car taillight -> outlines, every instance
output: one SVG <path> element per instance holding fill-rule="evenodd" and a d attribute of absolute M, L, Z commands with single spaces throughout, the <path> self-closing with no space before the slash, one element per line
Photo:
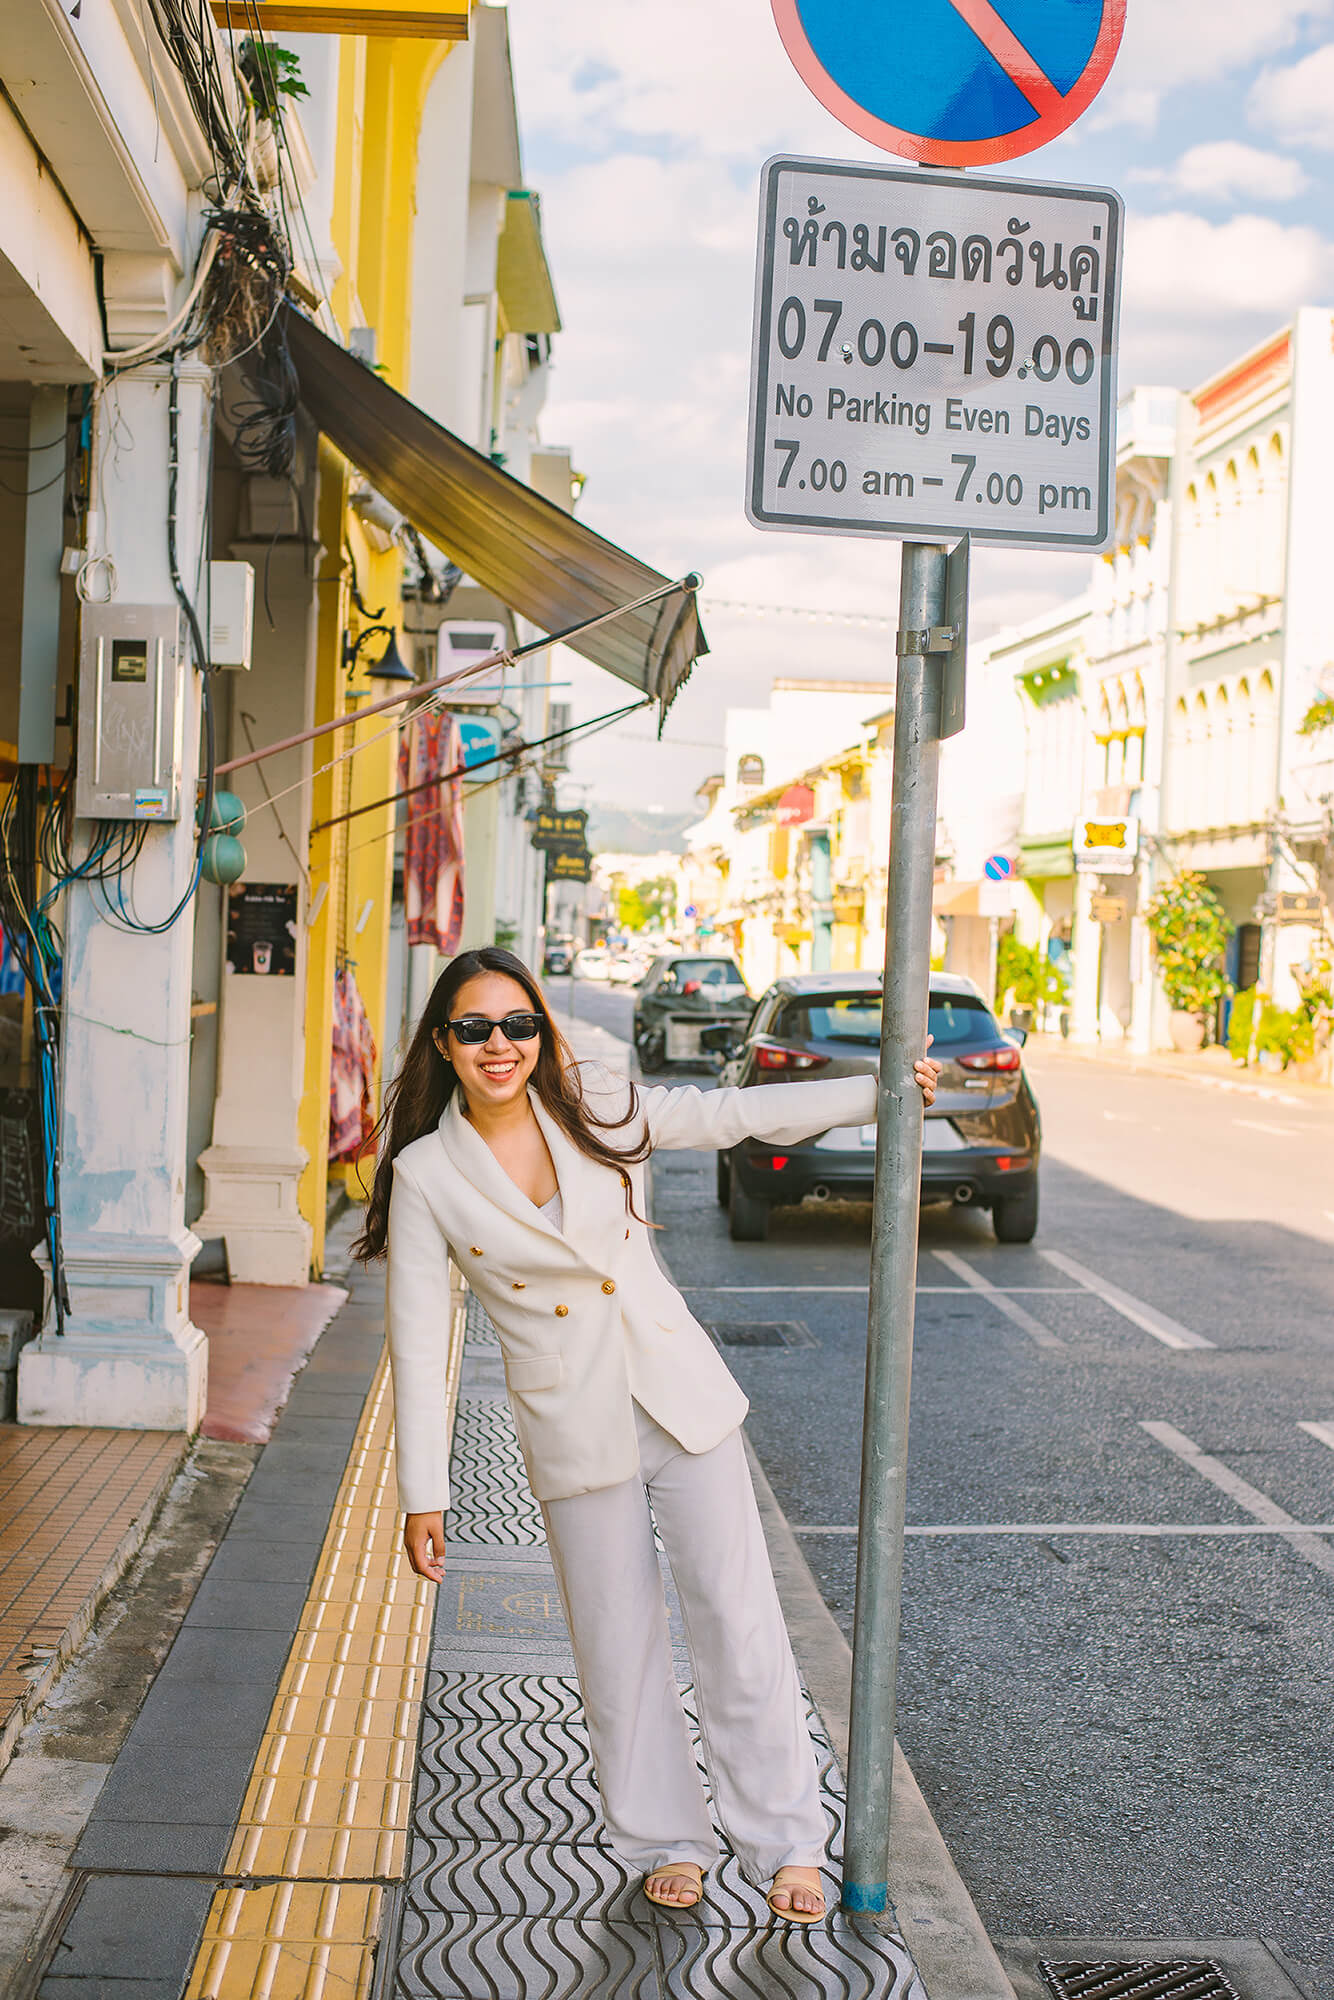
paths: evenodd
<path fill-rule="evenodd" d="M 786 1071 L 805 1071 L 826 1066 L 828 1058 L 776 1045 L 756 1044 L 756 1066 L 763 1070 Z"/>
<path fill-rule="evenodd" d="M 1007 1045 L 971 1054 L 961 1055 L 956 1059 L 961 1067 L 973 1071 L 989 1071 L 1012 1072 L 1021 1069 L 1021 1058 L 1019 1050 L 1011 1045 Z"/>

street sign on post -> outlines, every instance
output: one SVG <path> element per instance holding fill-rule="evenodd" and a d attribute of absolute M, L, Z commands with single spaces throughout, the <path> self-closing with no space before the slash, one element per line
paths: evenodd
<path fill-rule="evenodd" d="M 962 167 L 997 163 L 1023 155 L 1061 134 L 1087 107 L 1108 77 L 1124 28 L 1125 0 L 1048 0 L 1016 6 L 1011 0 L 785 0 L 772 0 L 774 16 L 788 56 L 819 102 L 858 136 L 882 149 L 926 164 Z"/>
<path fill-rule="evenodd" d="M 1122 204 L 1113 190 L 921 172 L 902 168 L 777 157 L 764 168 L 753 349 L 747 514 L 757 527 L 852 535 L 956 539 L 1095 551 L 1106 547 L 1114 530 L 1116 343 Z"/>
<path fill-rule="evenodd" d="M 925 1046 L 940 739 L 963 726 L 969 542 L 1097 551 L 1110 543 L 1114 523 L 1116 330 L 1122 203 L 1113 191 L 778 157 L 762 177 L 746 511 L 758 528 L 903 539 L 877 1132 L 842 1904 L 853 1911 L 886 1909 L 923 1116 L 912 1065 Z M 1121 38 L 1126 0 L 771 0 L 786 50 L 817 99 L 865 140 L 929 166 L 957 168 L 1015 158 L 1065 131 L 1105 82 Z"/>

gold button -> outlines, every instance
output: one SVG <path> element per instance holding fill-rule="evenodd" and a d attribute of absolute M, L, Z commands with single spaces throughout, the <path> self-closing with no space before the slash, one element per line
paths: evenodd
<path fill-rule="evenodd" d="M 526 1287 L 525 1281 L 512 1281 L 512 1289 L 518 1290 L 525 1289 Z"/>
<path fill-rule="evenodd" d="M 607 1279 L 602 1282 L 601 1290 L 606 1294 L 611 1294 L 615 1292 L 615 1284 L 612 1280 Z"/>
<path fill-rule="evenodd" d="M 481 1247 L 475 1245 L 470 1247 L 470 1254 L 477 1256 L 481 1256 L 483 1252 Z"/>
<path fill-rule="evenodd" d="M 558 1304 L 555 1308 L 555 1315 L 559 1317 L 564 1317 L 568 1315 L 568 1307 L 563 1304 Z"/>

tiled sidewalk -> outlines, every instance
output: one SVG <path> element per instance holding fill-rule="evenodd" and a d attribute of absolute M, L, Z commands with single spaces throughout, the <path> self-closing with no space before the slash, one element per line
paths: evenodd
<path fill-rule="evenodd" d="M 828 1830 L 826 1890 L 831 1908 L 824 1923 L 804 1930 L 776 1921 L 742 1875 L 720 1828 L 721 1860 L 696 1911 L 672 1913 L 654 1907 L 605 1843 L 573 1660 L 539 1514 L 524 1486 L 496 1337 L 472 1302 L 454 1442 L 455 1509 L 447 1519 L 447 1578 L 439 1596 L 427 1683 L 409 1872 L 392 1991 L 395 2000 L 558 2000 L 677 2000 L 689 1995 L 847 1996 L 847 2000 L 924 2000 L 906 1946 L 887 1922 L 851 1919 L 836 1907 L 844 1791 L 831 1746 L 813 1707 L 809 1719 L 820 1763 Z M 678 1681 L 696 1739 L 688 1655 L 664 1558 Z"/>
<path fill-rule="evenodd" d="M 4 1762 L 24 1721 L 39 1706 L 66 1660 L 90 1627 L 97 1608 L 137 1547 L 186 1450 L 186 1440 L 180 1434 L 0 1424 L 0 1765 Z"/>

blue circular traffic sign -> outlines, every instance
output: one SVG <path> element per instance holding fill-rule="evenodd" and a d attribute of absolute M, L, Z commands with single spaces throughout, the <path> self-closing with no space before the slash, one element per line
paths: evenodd
<path fill-rule="evenodd" d="M 771 0 L 780 35 L 794 65 L 817 99 L 857 135 L 881 148 L 932 165 L 969 166 L 1013 159 L 1050 141 L 1079 117 L 1105 83 L 1121 41 L 1126 0 Z"/>
<path fill-rule="evenodd" d="M 984 865 L 984 872 L 989 879 L 997 881 L 1009 880 L 1013 875 L 1013 864 L 1007 856 L 996 854 L 988 858 Z"/>

